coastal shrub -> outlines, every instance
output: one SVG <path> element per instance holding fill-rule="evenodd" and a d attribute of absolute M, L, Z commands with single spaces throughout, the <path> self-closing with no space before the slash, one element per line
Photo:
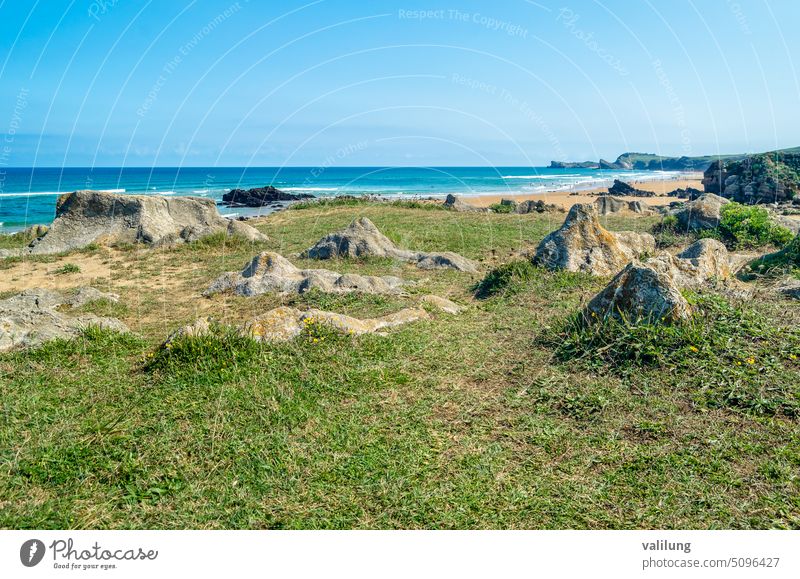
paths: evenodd
<path fill-rule="evenodd" d="M 489 206 L 489 208 L 492 212 L 502 214 L 509 214 L 515 211 L 514 205 L 508 204 L 496 203 Z"/>
<path fill-rule="evenodd" d="M 395 200 L 390 203 L 390 206 L 408 209 L 437 210 L 445 210 L 447 209 L 442 202 L 428 201 L 406 200 Z"/>
<path fill-rule="evenodd" d="M 772 222 L 769 212 L 765 208 L 754 205 L 750 206 L 732 202 L 722 206 L 720 224 L 717 231 L 720 239 L 733 249 L 755 248 L 767 245 L 783 246 L 791 240 L 792 234 L 790 230 Z"/>
<path fill-rule="evenodd" d="M 670 371 L 675 382 L 686 386 L 695 403 L 703 406 L 736 408 L 754 414 L 780 414 L 793 417 L 800 415 L 800 386 L 795 380 L 800 352 L 800 330 L 781 328 L 753 310 L 730 304 L 718 295 L 687 295 L 695 313 L 690 321 L 673 324 L 653 323 L 633 323 L 624 319 L 610 318 L 588 323 L 581 313 L 570 317 L 561 325 L 540 336 L 540 342 L 552 348 L 556 360 L 603 374 L 608 373 L 630 378 L 643 368 L 661 368 Z"/>
<path fill-rule="evenodd" d="M 80 273 L 81 269 L 78 265 L 71 263 L 67 263 L 62 266 L 58 268 L 54 272 L 55 274 L 62 275 L 67 274 Z"/>

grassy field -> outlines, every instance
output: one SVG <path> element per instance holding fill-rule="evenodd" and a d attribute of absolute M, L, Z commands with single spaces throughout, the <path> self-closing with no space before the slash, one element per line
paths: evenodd
<path fill-rule="evenodd" d="M 45 267 L 60 288 L 82 286 L 94 267 L 105 267 L 110 275 L 93 285 L 120 294 L 120 303 L 95 302 L 84 309 L 121 318 L 136 334 L 124 336 L 90 329 L 82 338 L 0 356 L 0 527 L 13 528 L 800 528 L 800 305 L 764 291 L 747 300 L 711 292 L 689 295 L 699 312 L 695 323 L 663 328 L 603 324 L 588 332 L 574 324 L 575 312 L 608 281 L 570 273 L 550 273 L 521 262 L 501 268 L 562 223 L 564 214 L 524 215 L 468 214 L 422 208 L 354 204 L 313 207 L 275 214 L 257 225 L 272 241 L 259 245 L 216 238 L 170 250 L 103 248 L 32 263 L 7 259 L 0 274 L 22 289 L 30 266 Z M 201 315 L 212 315 L 224 323 L 236 323 L 281 304 L 318 307 L 359 316 L 393 312 L 426 292 L 441 295 L 468 307 L 464 312 L 394 329 L 389 336 L 336 337 L 315 343 L 300 339 L 285 344 L 263 345 L 228 335 L 181 342 L 166 356 L 157 347 L 170 332 Z M 221 271 L 237 270 L 263 248 L 278 251 L 300 266 L 399 276 L 419 282 L 407 297 L 321 295 L 202 298 L 200 294 Z M 402 248 L 455 251 L 481 261 L 484 273 L 499 267 L 483 285 L 479 275 L 424 270 L 385 260 L 318 262 L 291 257 L 358 216 L 366 216 Z M 602 218 L 609 229 L 650 230 L 655 217 Z"/>

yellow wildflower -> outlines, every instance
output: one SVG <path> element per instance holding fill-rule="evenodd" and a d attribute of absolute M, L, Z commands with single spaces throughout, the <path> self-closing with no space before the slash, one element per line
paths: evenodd
<path fill-rule="evenodd" d="M 755 364 L 755 359 L 751 356 L 746 359 L 746 362 L 751 365 Z"/>
<path fill-rule="evenodd" d="M 692 345 L 688 348 L 693 352 L 698 352 L 699 350 L 698 348 Z"/>

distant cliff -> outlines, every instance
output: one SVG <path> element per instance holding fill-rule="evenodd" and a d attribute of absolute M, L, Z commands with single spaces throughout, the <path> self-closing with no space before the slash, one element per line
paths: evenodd
<path fill-rule="evenodd" d="M 648 153 L 627 152 L 622 154 L 613 163 L 602 159 L 597 162 L 590 161 L 576 162 L 568 162 L 552 161 L 549 168 L 579 168 L 625 170 L 663 170 L 686 171 L 704 171 L 710 167 L 712 163 L 719 160 L 728 163 L 745 160 L 749 154 L 713 155 L 694 157 L 683 156 L 679 157 L 669 157 Z M 784 149 L 775 153 L 800 153 L 800 147 L 790 149 Z"/>

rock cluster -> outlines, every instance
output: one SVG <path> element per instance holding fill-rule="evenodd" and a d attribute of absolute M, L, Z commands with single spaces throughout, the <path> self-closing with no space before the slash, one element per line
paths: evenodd
<path fill-rule="evenodd" d="M 262 342 L 279 342 L 291 340 L 299 336 L 313 324 L 323 324 L 341 333 L 355 335 L 379 333 L 383 330 L 422 320 L 429 320 L 433 318 L 425 308 L 419 306 L 409 307 L 381 317 L 361 319 L 333 312 L 315 309 L 302 311 L 292 307 L 280 306 L 250 320 L 241 325 L 238 329 L 240 334 Z M 173 342 L 180 337 L 194 337 L 209 334 L 214 326 L 212 322 L 207 316 L 179 329 L 168 338 L 165 345 Z M 419 302 L 445 313 L 456 314 L 463 309 L 449 300 L 437 296 L 429 295 L 421 297 Z"/>
<path fill-rule="evenodd" d="M 264 241 L 267 237 L 245 223 L 228 220 L 220 215 L 212 199 L 191 197 L 172 197 L 118 194 L 95 191 L 76 191 L 59 197 L 56 208 L 56 218 L 44 235 L 33 241 L 25 252 L 36 255 L 58 253 L 82 248 L 92 243 L 141 243 L 153 246 L 161 246 L 193 241 L 214 233 L 223 232 L 229 235 L 237 235 L 253 241 Z"/>
<path fill-rule="evenodd" d="M 127 327 L 115 318 L 98 317 L 92 314 L 69 315 L 69 310 L 82 306 L 89 302 L 104 299 L 114 301 L 118 299 L 116 295 L 103 293 L 93 288 L 81 288 L 78 292 L 70 296 L 43 289 L 32 289 L 0 301 L 0 352 L 19 347 L 31 347 L 53 339 L 74 337 L 87 327 L 94 325 L 122 332 L 127 332 Z"/>
<path fill-rule="evenodd" d="M 388 258 L 415 263 L 420 269 L 440 269 L 444 268 L 473 273 L 477 272 L 477 264 L 460 255 L 452 252 L 431 253 L 427 252 L 417 252 L 398 248 L 393 242 L 380 232 L 370 220 L 362 217 L 353 221 L 347 228 L 327 235 L 318 241 L 315 245 L 304 252 L 302 256 L 314 259 L 322 259 L 373 257 Z"/>
<path fill-rule="evenodd" d="M 251 260 L 241 272 L 226 272 L 216 279 L 204 293 L 206 296 L 225 291 L 232 291 L 238 295 L 253 296 L 268 293 L 288 293 L 301 294 L 313 289 L 328 293 L 343 293 L 356 292 L 378 294 L 392 294 L 401 293 L 403 287 L 407 282 L 399 278 L 391 276 L 366 276 L 355 274 L 344 274 L 324 269 L 299 269 L 285 258 L 275 252 L 262 252 Z"/>
<path fill-rule="evenodd" d="M 775 151 L 768 153 L 749 155 L 741 159 L 732 161 L 716 160 L 704 172 L 703 185 L 706 192 L 715 193 L 738 202 L 749 204 L 756 203 L 780 203 L 795 198 L 800 191 L 800 153 Z"/>
<path fill-rule="evenodd" d="M 652 235 L 646 233 L 624 232 L 611 232 L 602 227 L 599 221 L 597 211 L 593 204 L 576 204 L 570 210 L 562 227 L 546 236 L 539 245 L 533 261 L 550 269 L 561 269 L 584 272 L 600 276 L 613 275 L 632 260 L 645 253 L 652 253 L 655 249 L 655 241 Z"/>
<path fill-rule="evenodd" d="M 592 299 L 586 309 L 585 318 L 590 321 L 611 316 L 635 323 L 643 321 L 653 322 L 686 320 L 691 316 L 691 307 L 681 294 L 680 289 L 698 289 L 714 281 L 723 281 L 731 277 L 731 268 L 728 252 L 724 245 L 713 239 L 701 239 L 676 256 L 664 252 L 645 262 L 634 260 L 612 279 L 608 286 Z"/>
<path fill-rule="evenodd" d="M 554 212 L 564 212 L 564 208 L 558 205 L 552 204 L 548 204 L 541 200 L 525 200 L 527 201 L 521 201 L 515 205 L 515 213 L 520 214 Z"/>
<path fill-rule="evenodd" d="M 696 199 L 704 194 L 704 191 L 691 187 L 686 188 L 678 188 L 666 194 L 671 197 L 676 197 L 680 199 L 686 199 L 691 201 Z"/>
<path fill-rule="evenodd" d="M 294 194 L 282 191 L 272 186 L 247 189 L 234 189 L 222 195 L 222 204 L 231 207 L 263 207 L 277 202 L 294 201 L 315 198 L 310 194 Z"/>
<path fill-rule="evenodd" d="M 615 179 L 612 186 L 608 188 L 608 194 L 612 196 L 623 196 L 646 197 L 651 197 L 655 196 L 655 193 L 651 191 L 640 190 L 622 181 Z"/>
<path fill-rule="evenodd" d="M 621 212 L 631 212 L 641 214 L 649 214 L 654 212 L 647 204 L 637 200 L 628 201 L 608 195 L 603 195 L 597 198 L 594 203 L 600 215 L 606 215 Z"/>

